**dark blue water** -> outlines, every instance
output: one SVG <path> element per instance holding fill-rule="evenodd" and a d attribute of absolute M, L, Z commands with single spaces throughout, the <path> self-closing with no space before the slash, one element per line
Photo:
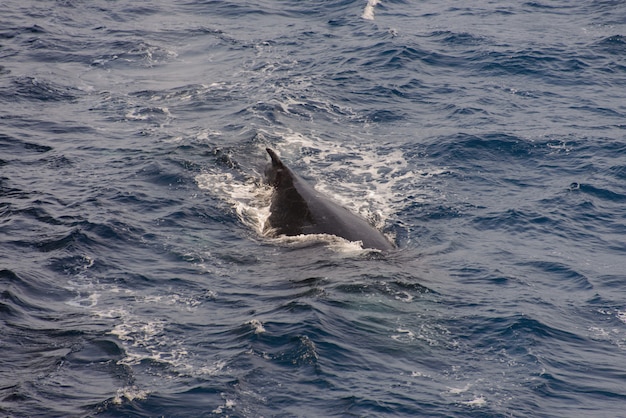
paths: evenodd
<path fill-rule="evenodd" d="M 622 1 L 479 2 L 335 1 L 41 1 L 7 0 L 0 14 L 0 410 L 1 416 L 238 416 L 382 416 L 501 417 L 626 416 L 626 6 Z M 383 255 L 331 237 L 269 238 L 261 233 L 268 211 L 269 190 L 260 182 L 268 145 L 275 149 L 291 167 L 335 199 L 371 221 L 397 243 L 399 250 Z"/>

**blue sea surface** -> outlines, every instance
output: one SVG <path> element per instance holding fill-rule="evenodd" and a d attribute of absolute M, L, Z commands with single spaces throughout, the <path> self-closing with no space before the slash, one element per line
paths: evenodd
<path fill-rule="evenodd" d="M 626 4 L 622 1 L 459 2 L 387 0 L 257 1 L 4 0 L 0 17 L 0 415 L 10 417 L 181 417 L 185 416 L 276 417 L 626 417 Z M 284 162 L 326 194 L 381 229 L 399 248 L 390 252 L 371 251 L 332 236 L 273 237 L 264 232 L 271 191 L 262 181 L 267 146 L 277 150 Z"/>

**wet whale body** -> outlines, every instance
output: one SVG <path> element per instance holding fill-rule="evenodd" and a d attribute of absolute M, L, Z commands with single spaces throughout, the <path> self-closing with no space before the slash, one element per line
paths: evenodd
<path fill-rule="evenodd" d="M 274 188 L 270 206 L 269 227 L 277 234 L 292 235 L 309 234 L 329 234 L 338 236 L 351 241 L 361 241 L 364 248 L 383 250 L 390 250 L 395 247 L 382 233 L 373 227 L 364 219 L 356 215 L 317 191 L 286 166 L 272 149 L 266 148 L 272 162 L 267 165 L 265 172 L 266 181 Z"/>

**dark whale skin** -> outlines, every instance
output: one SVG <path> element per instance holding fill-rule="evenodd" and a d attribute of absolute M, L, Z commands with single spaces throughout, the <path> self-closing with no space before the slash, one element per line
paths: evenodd
<path fill-rule="evenodd" d="M 270 206 L 269 227 L 277 234 L 282 234 L 290 236 L 304 234 L 329 234 L 338 236 L 351 241 L 361 241 L 364 248 L 386 251 L 394 249 L 394 245 L 379 231 L 362 218 L 317 191 L 305 181 L 284 165 L 276 153 L 271 148 L 265 148 L 272 159 L 265 169 L 266 182 L 274 188 Z"/>

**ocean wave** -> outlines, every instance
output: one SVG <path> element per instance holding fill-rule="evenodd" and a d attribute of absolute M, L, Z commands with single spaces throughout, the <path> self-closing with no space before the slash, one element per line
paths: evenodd
<path fill-rule="evenodd" d="M 625 214 L 624 116 L 623 5 L 618 2 L 492 4 L 349 0 L 294 2 L 199 1 L 144 3 L 7 0 L 0 21 L 0 118 L 4 129 L 0 137 L 0 318 L 3 324 L 2 411 L 11 416 L 213 415 L 218 416 L 324 415 L 395 416 L 556 416 L 581 414 L 618 416 L 623 410 L 621 361 L 626 347 L 626 307 L 623 301 Z M 270 192 L 261 179 L 270 146 L 321 191 L 395 238 L 399 248 L 387 254 L 361 250 L 360 245 L 327 235 L 271 239 L 263 234 Z"/>

